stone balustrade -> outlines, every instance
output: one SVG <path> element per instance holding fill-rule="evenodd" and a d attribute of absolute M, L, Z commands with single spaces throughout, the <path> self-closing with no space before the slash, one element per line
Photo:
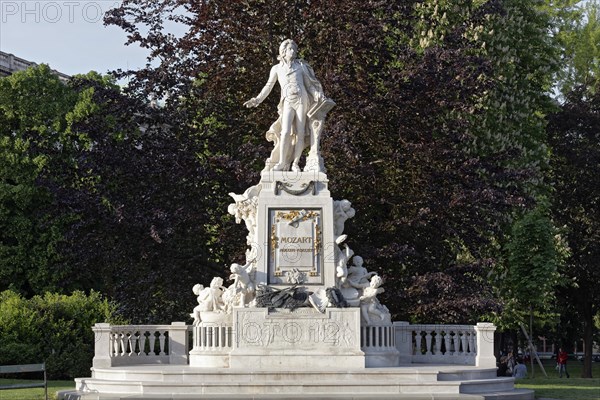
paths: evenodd
<path fill-rule="evenodd" d="M 176 364 L 185 365 L 188 361 L 188 326 L 182 322 L 175 322 L 170 325 L 123 325 L 97 324 L 92 328 L 95 334 L 96 342 L 93 366 L 98 368 L 128 365 L 151 364 Z"/>
<path fill-rule="evenodd" d="M 199 325 L 193 327 L 194 333 L 193 338 L 194 336 L 193 348 L 198 350 L 207 351 L 218 351 L 226 349 L 231 349 L 233 345 L 233 328 L 231 323 L 202 323 Z"/>
<path fill-rule="evenodd" d="M 377 349 L 386 348 L 395 348 L 395 342 L 394 327 L 391 325 L 385 325 L 377 326 L 369 325 L 361 327 L 361 348 L 373 348 Z"/>
<path fill-rule="evenodd" d="M 409 363 L 452 364 L 473 365 L 487 367 L 495 367 L 495 358 L 493 354 L 493 333 L 496 329 L 493 324 L 485 323 L 479 323 L 475 326 L 469 325 L 411 325 L 406 322 L 395 322 L 394 325 L 396 341 L 396 345 L 400 353 L 400 363 Z"/>
<path fill-rule="evenodd" d="M 191 364 L 221 367 L 228 367 L 226 359 L 234 344 L 236 333 L 230 321 L 217 321 L 209 323 L 202 323 L 194 328 L 182 322 L 175 322 L 170 325 L 139 325 L 127 326 L 104 324 L 97 324 L 92 328 L 96 336 L 95 355 L 93 362 L 95 368 L 130 365 L 149 364 L 170 364 L 187 365 L 189 353 Z M 414 363 L 425 364 L 448 364 L 471 365 L 489 368 L 495 368 L 496 360 L 493 353 L 495 325 L 488 323 L 479 323 L 475 325 L 412 325 L 407 322 L 395 322 L 391 325 L 369 326 L 361 326 L 361 349 L 366 353 L 366 367 L 402 365 Z M 188 343 L 189 331 L 194 331 L 193 348 L 190 354 Z"/>
<path fill-rule="evenodd" d="M 361 327 L 361 349 L 365 355 L 365 367 L 390 367 L 399 365 L 399 353 L 396 347 L 394 327 L 391 323 L 379 325 L 369 325 Z"/>

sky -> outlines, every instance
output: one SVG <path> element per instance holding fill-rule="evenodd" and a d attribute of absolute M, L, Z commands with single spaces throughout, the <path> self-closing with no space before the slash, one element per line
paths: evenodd
<path fill-rule="evenodd" d="M 126 34 L 119 27 L 103 25 L 103 15 L 106 11 L 119 5 L 119 0 L 0 0 L 0 50 L 20 58 L 40 64 L 48 64 L 51 68 L 68 75 L 88 72 L 92 70 L 102 73 L 117 69 L 137 69 L 145 66 L 147 51 L 135 45 L 125 46 Z"/>

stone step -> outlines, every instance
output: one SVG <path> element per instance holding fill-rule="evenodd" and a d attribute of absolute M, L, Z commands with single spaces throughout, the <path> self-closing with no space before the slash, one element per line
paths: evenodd
<path fill-rule="evenodd" d="M 270 394 L 293 394 L 298 393 L 315 394 L 324 393 L 333 394 L 337 393 L 350 395 L 362 393 L 379 394 L 400 394 L 404 393 L 421 394 L 425 393 L 434 394 L 478 394 L 498 392 L 507 392 L 513 389 L 513 378 L 506 378 L 486 379 L 466 381 L 401 382 L 397 380 L 385 379 L 371 375 L 370 379 L 362 380 L 357 379 L 352 381 L 326 380 L 322 378 L 318 380 L 303 380 L 277 379 L 242 382 L 231 379 L 218 382 L 174 382 L 123 380 L 117 381 L 92 378 L 76 379 L 76 387 L 91 391 L 103 393 L 124 393 L 183 394 L 218 394 L 229 393 L 247 395 L 259 393 Z"/>
<path fill-rule="evenodd" d="M 473 369 L 441 370 L 434 368 L 373 368 L 357 371 L 313 371 L 309 370 L 293 371 L 265 370 L 249 372 L 245 370 L 238 370 L 228 369 L 226 374 L 223 369 L 209 368 L 161 369 L 157 368 L 121 367 L 122 368 L 93 369 L 93 374 L 96 379 L 117 380 L 158 381 L 165 382 L 229 382 L 233 380 L 237 382 L 257 382 L 269 380 L 297 380 L 304 381 L 325 380 L 346 381 L 367 380 L 375 378 L 382 380 L 389 380 L 395 382 L 424 382 L 447 381 L 461 381 L 477 379 L 491 379 L 496 378 L 496 369 Z"/>
<path fill-rule="evenodd" d="M 352 395 L 344 394 L 324 394 L 310 395 L 306 394 L 292 395 L 283 395 L 279 394 L 267 395 L 217 395 L 219 394 L 206 395 L 198 394 L 193 396 L 187 395 L 129 395 L 87 393 L 83 394 L 75 391 L 65 391 L 59 392 L 58 398 L 62 400 L 174 400 L 204 400 L 208 399 L 223 400 L 239 400 L 243 399 L 250 400 L 295 400 L 304 399 L 327 400 L 364 400 L 368 399 L 379 400 L 534 400 L 534 395 L 533 391 L 522 389 L 517 389 L 512 391 L 481 395 L 469 394 L 398 394 L 390 395 L 356 394 Z"/>
<path fill-rule="evenodd" d="M 94 378 L 77 378 L 75 386 L 79 391 L 66 391 L 62 399 L 70 400 L 81 399 L 85 400 L 140 399 L 171 399 L 175 400 L 196 399 L 285 399 L 313 398 L 334 399 L 383 399 L 387 398 L 406 399 L 533 400 L 533 392 L 525 390 L 514 390 L 514 379 L 509 377 L 495 377 L 495 368 L 479 368 L 471 366 L 449 365 L 420 365 L 391 368 L 370 368 L 362 370 L 299 370 L 293 371 L 269 370 L 250 371 L 242 369 L 227 369 L 166 365 L 141 365 L 124 367 L 93 369 Z"/>
<path fill-rule="evenodd" d="M 489 392 L 509 391 L 514 389 L 514 378 L 506 377 L 498 377 L 491 379 L 479 379 L 473 380 L 461 381 L 461 385 L 460 392 L 463 393 L 477 394 Z"/>
<path fill-rule="evenodd" d="M 132 393 L 141 394 L 145 393 L 160 394 L 225 394 L 223 393 L 246 395 L 262 393 L 267 394 L 278 394 L 293 395 L 298 393 L 313 394 L 325 393 L 332 394 L 336 393 L 350 395 L 362 393 L 381 394 L 415 393 L 416 394 L 431 393 L 460 394 L 461 381 L 438 382 L 434 381 L 425 383 L 421 382 L 402 382 L 378 379 L 374 376 L 369 380 L 359 380 L 342 382 L 334 380 L 323 380 L 303 381 L 284 379 L 286 380 L 266 380 L 255 382 L 238 382 L 232 379 L 220 382 L 172 382 L 148 381 L 124 381 L 104 380 L 92 378 L 76 379 L 76 387 L 91 391 L 103 393 Z"/>
<path fill-rule="evenodd" d="M 497 368 L 489 368 L 487 369 L 469 369 L 471 370 L 458 369 L 453 371 L 451 370 L 440 371 L 438 375 L 438 380 L 443 381 L 465 380 L 482 379 L 493 379 L 497 377 Z"/>

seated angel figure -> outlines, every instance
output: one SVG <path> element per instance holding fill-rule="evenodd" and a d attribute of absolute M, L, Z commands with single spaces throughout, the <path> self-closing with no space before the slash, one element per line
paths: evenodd
<path fill-rule="evenodd" d="M 353 256 L 353 265 L 347 267 L 347 276 L 340 280 L 340 290 L 348 304 L 352 306 L 358 306 L 360 302 L 359 299 L 364 289 L 370 286 L 369 278 L 377 273 L 373 272 L 368 272 L 363 266 L 363 258 L 359 256 Z"/>
<path fill-rule="evenodd" d="M 353 265 L 348 267 L 348 275 L 347 279 L 348 285 L 358 289 L 362 289 L 370 285 L 369 278 L 370 278 L 378 273 L 374 272 L 368 272 L 366 268 L 363 265 L 364 261 L 362 257 L 358 256 L 353 256 Z"/>
<path fill-rule="evenodd" d="M 209 287 L 205 288 L 203 285 L 199 284 L 194 285 L 193 289 L 193 293 L 197 295 L 198 304 L 190 315 L 194 320 L 192 325 L 198 325 L 201 321 L 201 312 L 223 312 L 225 309 L 225 305 L 222 298 L 223 292 L 223 279 L 219 277 L 213 278 Z"/>
<path fill-rule="evenodd" d="M 383 283 L 382 278 L 376 275 L 371 278 L 370 285 L 363 289 L 363 293 L 359 300 L 360 300 L 361 314 L 367 325 L 371 324 L 371 315 L 378 316 L 382 322 L 389 316 L 389 310 L 379 302 L 376 295 L 383 293 L 384 289 L 380 287 Z"/>
<path fill-rule="evenodd" d="M 229 279 L 234 281 L 227 290 L 232 306 L 234 305 L 236 298 L 238 303 L 237 306 L 244 307 L 250 302 L 254 296 L 255 290 L 255 285 L 250 276 L 253 267 L 252 264 L 253 260 L 244 265 L 233 263 L 230 268 L 231 275 L 230 275 Z"/>

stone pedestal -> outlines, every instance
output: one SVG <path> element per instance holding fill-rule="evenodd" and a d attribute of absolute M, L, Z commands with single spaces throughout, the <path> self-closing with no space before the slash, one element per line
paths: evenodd
<path fill-rule="evenodd" d="M 386 323 L 370 325 L 363 325 L 361 328 L 361 347 L 365 354 L 366 361 L 365 363 L 366 367 L 394 367 L 399 366 L 400 354 L 396 347 L 395 339 L 396 341 L 394 325 L 391 323 Z"/>
<path fill-rule="evenodd" d="M 233 349 L 230 354 L 230 367 L 248 369 L 325 370 L 342 366 L 346 369 L 361 369 L 365 367 L 365 358 L 360 345 L 360 313 L 358 308 L 328 309 L 323 314 L 309 308 L 303 308 L 292 311 L 283 309 L 269 310 L 265 308 L 234 309 L 234 326 L 236 334 Z"/>
<path fill-rule="evenodd" d="M 256 282 L 278 288 L 288 287 L 293 284 L 298 283 L 313 291 L 335 286 L 335 248 L 333 230 L 333 201 L 327 188 L 328 180 L 324 173 L 312 171 L 308 172 L 272 171 L 262 172 L 260 184 L 261 188 L 258 197 L 256 239 L 257 243 L 253 244 L 256 261 Z M 293 281 L 299 277 L 301 281 Z"/>
<path fill-rule="evenodd" d="M 234 337 L 231 314 L 205 312 L 203 315 L 204 319 L 200 324 L 193 327 L 193 348 L 189 354 L 189 362 L 191 367 L 202 367 L 229 368 L 229 354 L 233 345 Z"/>
<path fill-rule="evenodd" d="M 477 349 L 476 362 L 476 366 L 481 367 L 496 367 L 496 359 L 494 355 L 494 334 L 496 327 L 491 323 L 480 323 L 482 322 L 476 324 L 475 328 L 477 341 L 476 347 Z"/>

